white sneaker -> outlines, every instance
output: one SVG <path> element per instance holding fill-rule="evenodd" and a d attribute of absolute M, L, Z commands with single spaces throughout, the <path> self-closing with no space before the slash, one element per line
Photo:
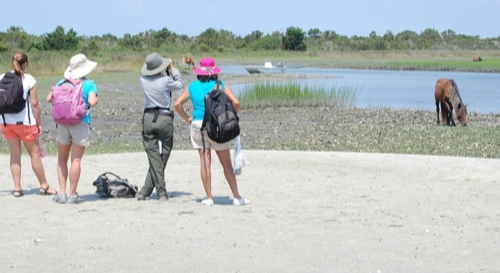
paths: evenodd
<path fill-rule="evenodd" d="M 206 206 L 213 206 L 214 204 L 213 199 L 204 199 L 200 202 Z"/>
<path fill-rule="evenodd" d="M 242 197 L 240 199 L 234 198 L 233 201 L 233 205 L 239 206 L 240 205 L 245 205 L 250 203 L 250 200 L 246 199 Z"/>

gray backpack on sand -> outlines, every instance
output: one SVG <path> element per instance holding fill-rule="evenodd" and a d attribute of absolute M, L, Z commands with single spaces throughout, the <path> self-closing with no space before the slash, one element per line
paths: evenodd
<path fill-rule="evenodd" d="M 138 187 L 136 185 L 128 183 L 127 179 L 122 178 L 111 172 L 106 172 L 98 176 L 98 177 L 93 183 L 94 186 L 96 186 L 96 194 L 103 198 L 134 198 L 138 191 Z"/>

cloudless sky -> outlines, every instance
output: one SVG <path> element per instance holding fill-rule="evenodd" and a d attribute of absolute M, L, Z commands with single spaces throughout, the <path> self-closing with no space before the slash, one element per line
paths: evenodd
<path fill-rule="evenodd" d="M 500 36 L 500 0 L 307 0 L 215 0 L 211 1 L 185 0 L 28 0 L 19 1 L 1 0 L 0 31 L 5 32 L 12 26 L 21 27 L 26 32 L 37 36 L 53 32 L 57 26 L 63 26 L 66 32 L 72 28 L 79 35 L 89 36 L 111 34 L 121 38 L 126 33 L 134 35 L 145 31 L 167 29 L 180 35 L 197 36 L 210 27 L 216 30 L 223 29 L 243 37 L 257 30 L 269 35 L 275 31 L 285 32 L 288 27 L 298 27 L 307 33 L 308 29 L 317 28 L 321 31 L 330 30 L 349 37 L 354 35 L 366 37 L 374 30 L 379 37 L 389 31 L 395 35 L 403 31 L 408 30 L 420 33 L 430 27 L 440 33 L 449 29 L 456 33 L 483 38 L 496 38 Z"/>

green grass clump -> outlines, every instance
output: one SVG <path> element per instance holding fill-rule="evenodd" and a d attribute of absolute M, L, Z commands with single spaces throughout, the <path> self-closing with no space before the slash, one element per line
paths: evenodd
<path fill-rule="evenodd" d="M 432 58 L 428 59 L 395 60 L 391 60 L 387 62 L 385 66 L 381 66 L 386 69 L 397 70 L 422 70 L 427 71 L 431 70 L 438 71 L 463 71 L 486 72 L 491 72 L 496 73 L 500 72 L 500 59 L 486 59 L 481 62 L 474 62 L 469 58 L 461 58 L 445 59 Z"/>
<path fill-rule="evenodd" d="M 295 106 L 306 107 L 327 106 L 354 107 L 359 94 L 359 90 L 348 87 L 341 87 L 328 89 L 320 86 L 311 88 L 306 85 L 303 88 L 298 82 L 260 82 L 245 87 L 241 93 L 239 99 L 242 105 L 247 108 L 280 107 L 291 107 Z"/>

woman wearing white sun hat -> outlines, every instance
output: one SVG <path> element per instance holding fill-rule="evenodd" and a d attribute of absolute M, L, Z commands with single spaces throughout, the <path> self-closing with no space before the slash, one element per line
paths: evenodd
<path fill-rule="evenodd" d="M 90 145 L 90 126 L 91 120 L 90 111 L 88 110 L 86 114 L 80 123 L 75 125 L 57 125 L 58 155 L 58 162 L 57 171 L 60 189 L 53 199 L 57 203 L 62 203 L 77 204 L 85 201 L 77 194 L 77 188 L 80 176 L 81 168 L 81 161 L 86 147 Z M 55 85 L 61 85 L 67 78 L 76 81 L 83 81 L 82 88 L 82 96 L 88 109 L 95 107 L 98 103 L 97 88 L 93 80 L 87 79 L 86 76 L 96 67 L 97 63 L 93 61 L 88 60 L 84 54 L 76 54 L 70 60 L 70 64 L 64 73 L 64 79 L 62 79 Z M 69 193 L 66 195 L 66 188 L 68 177 L 70 182 Z M 50 92 L 47 97 L 47 102 L 52 102 L 52 95 Z M 71 153 L 70 171 L 68 173 L 68 161 Z"/>

